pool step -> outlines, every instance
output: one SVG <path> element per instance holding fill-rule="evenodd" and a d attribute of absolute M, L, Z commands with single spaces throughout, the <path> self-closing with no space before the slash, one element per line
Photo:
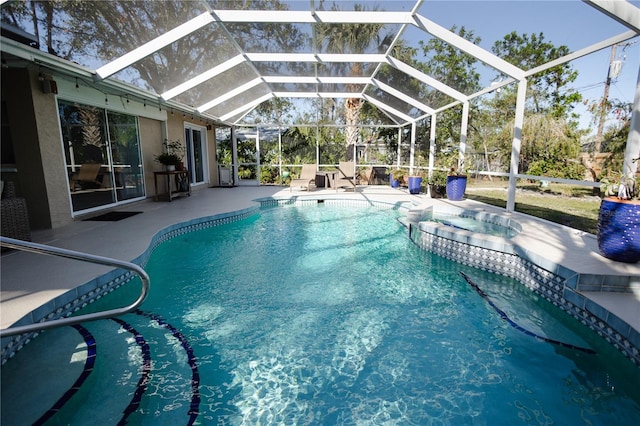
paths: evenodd
<path fill-rule="evenodd" d="M 142 412 L 165 424 L 193 424 L 199 413 L 199 380 L 195 358 L 178 330 L 160 318 L 141 312 L 109 320 L 102 320 L 84 324 L 77 330 L 72 327 L 51 330 L 42 334 L 2 367 L 2 422 L 8 424 L 41 424 L 50 418 L 57 424 L 103 424 L 136 423 L 136 418 Z"/>

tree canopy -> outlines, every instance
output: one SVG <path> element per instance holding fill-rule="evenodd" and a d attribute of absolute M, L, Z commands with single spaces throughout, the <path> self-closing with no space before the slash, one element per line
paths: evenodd
<path fill-rule="evenodd" d="M 215 23 L 179 39 L 122 71 L 137 80 L 141 86 L 160 93 L 205 71 L 238 53 L 228 38 L 232 32 L 236 41 L 247 52 L 297 52 L 310 45 L 316 52 L 339 53 L 387 53 L 427 75 L 463 93 L 473 93 L 481 89 L 478 59 L 437 38 L 428 36 L 419 43 L 420 48 L 408 47 L 402 39 L 394 40 L 396 27 L 378 23 L 317 24 L 313 37 L 298 25 L 282 23 L 226 23 L 226 31 L 219 31 Z M 108 62 L 151 40 L 203 11 L 190 2 L 178 1 L 150 2 L 146 1 L 112 2 L 58 0 L 13 2 L 1 8 L 3 19 L 36 34 L 49 52 L 72 61 L 81 56 L 95 58 L 97 63 Z M 566 89 L 577 78 L 578 72 L 566 63 L 528 77 L 526 117 L 522 140 L 521 171 L 548 174 L 567 169 L 565 176 L 577 177 L 581 171 L 572 163 L 580 148 L 574 106 L 581 101 L 581 94 Z M 508 168 L 515 106 L 516 84 L 511 84 L 473 101 L 470 106 L 468 145 L 486 170 L 504 171 Z M 376 141 L 387 143 L 387 160 L 397 154 L 396 132 L 384 129 L 363 131 L 358 125 L 374 123 L 391 115 L 354 95 L 340 105 L 334 100 L 319 100 L 320 113 L 309 119 L 322 125 L 343 126 L 343 131 L 334 129 L 313 133 L 290 130 L 289 136 L 340 141 L 347 146 Z M 434 109 L 452 103 L 450 97 L 387 64 L 376 65 L 359 62 L 337 62 L 328 67 L 324 64 L 314 65 L 329 76 L 370 76 L 368 67 L 377 66 L 377 76 L 393 88 L 410 92 L 414 98 Z M 570 53 L 568 47 L 555 45 L 547 40 L 544 34 L 519 34 L 513 31 L 494 43 L 492 52 L 521 69 L 530 69 Z M 436 128 L 437 153 L 444 159 L 459 145 L 461 109 L 459 105 L 438 113 Z M 257 123 L 303 122 L 308 111 L 295 107 L 291 101 L 279 98 L 260 104 L 251 115 Z M 211 79 L 176 99 L 189 105 L 196 105 L 224 92 L 219 80 Z M 264 62 L 260 64 L 262 75 L 298 75 L 303 63 Z M 421 120 L 416 137 L 419 158 L 427 158 L 430 120 Z M 450 31 L 476 45 L 481 41 L 470 28 L 453 26 Z M 250 66 L 233 69 L 233 79 L 247 82 L 258 74 Z M 338 11 L 344 4 L 320 1 L 316 9 Z M 227 8 L 252 8 L 255 2 L 248 0 L 243 2 L 224 2 Z M 375 95 L 390 103 L 400 101 L 389 93 L 381 91 Z M 272 0 L 267 5 L 270 10 L 286 10 L 286 4 Z M 235 101 L 239 104 L 255 99 L 255 95 L 240 93 Z M 610 146 L 615 146 L 616 131 L 625 131 L 622 126 L 609 132 Z M 345 92 L 362 93 L 361 85 L 349 84 Z M 353 11 L 366 11 L 366 5 L 354 4 Z M 411 137 L 403 130 L 403 144 Z M 232 108 L 231 104 L 221 104 L 220 108 Z M 215 52 L 216 63 L 212 62 L 211 52 Z"/>

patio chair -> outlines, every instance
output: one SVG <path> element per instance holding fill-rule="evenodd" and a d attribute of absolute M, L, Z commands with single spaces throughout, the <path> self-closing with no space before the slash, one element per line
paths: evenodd
<path fill-rule="evenodd" d="M 315 164 L 303 164 L 301 172 L 300 177 L 296 179 L 292 179 L 290 182 L 290 192 L 294 186 L 301 187 L 305 187 L 308 192 L 311 185 L 315 186 L 315 182 L 317 169 Z"/>
<path fill-rule="evenodd" d="M 349 161 L 347 162 L 340 162 L 338 168 L 338 176 L 335 181 L 336 192 L 340 187 L 353 188 L 355 193 L 358 180 L 355 174 L 355 166 L 353 161 Z"/>
<path fill-rule="evenodd" d="M 70 188 L 72 192 L 79 188 L 82 189 L 94 189 L 102 187 L 102 182 L 97 179 L 101 168 L 101 164 L 92 164 L 81 164 L 79 171 L 70 178 Z"/>

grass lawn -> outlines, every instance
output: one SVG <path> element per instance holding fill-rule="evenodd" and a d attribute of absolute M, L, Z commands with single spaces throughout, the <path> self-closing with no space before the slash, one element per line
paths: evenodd
<path fill-rule="evenodd" d="M 594 196 L 590 188 L 551 183 L 548 187 L 542 188 L 537 184 L 523 183 L 517 185 L 515 211 L 527 214 L 587 232 L 596 235 L 598 213 L 601 200 L 598 196 Z M 469 179 L 467 190 L 465 196 L 470 199 L 501 207 L 506 207 L 507 193 L 507 182 L 498 180 L 490 181 Z"/>

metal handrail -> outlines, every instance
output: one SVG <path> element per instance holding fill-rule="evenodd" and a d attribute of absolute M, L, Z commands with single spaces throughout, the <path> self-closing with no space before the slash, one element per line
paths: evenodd
<path fill-rule="evenodd" d="M 70 250 L 6 237 L 0 237 L 0 246 L 41 254 L 56 256 L 103 265 L 120 267 L 131 271 L 137 274 L 140 278 L 142 282 L 141 294 L 133 304 L 124 307 L 72 317 L 63 318 L 20 326 L 11 327 L 0 330 L 0 337 L 4 337 L 49 329 L 67 325 L 71 325 L 89 321 L 114 317 L 131 312 L 142 304 L 148 295 L 150 284 L 149 275 L 139 266 L 132 263 L 95 255 Z"/>

